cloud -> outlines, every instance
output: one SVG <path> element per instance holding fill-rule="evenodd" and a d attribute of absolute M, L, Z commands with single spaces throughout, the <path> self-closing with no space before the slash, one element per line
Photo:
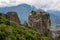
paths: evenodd
<path fill-rule="evenodd" d="M 60 10 L 60 0 L 0 0 L 0 7 L 5 7 L 16 6 L 23 3 L 30 4 L 28 5 L 35 6 L 37 8 L 41 8 L 45 10 Z"/>

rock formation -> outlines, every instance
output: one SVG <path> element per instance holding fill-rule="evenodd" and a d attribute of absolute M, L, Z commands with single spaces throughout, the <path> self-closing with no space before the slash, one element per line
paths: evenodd
<path fill-rule="evenodd" d="M 28 23 L 26 21 L 22 24 L 26 27 L 28 27 Z"/>
<path fill-rule="evenodd" d="M 44 33 L 46 31 L 50 29 L 50 15 L 49 14 L 45 14 L 47 13 L 45 12 L 33 11 L 29 14 L 28 21 L 30 25 L 31 26 L 37 29 L 37 31 L 41 32 L 39 33 Z"/>
<path fill-rule="evenodd" d="M 6 14 L 8 19 L 17 23 L 20 24 L 20 21 L 18 16 L 16 12 L 9 12 Z"/>

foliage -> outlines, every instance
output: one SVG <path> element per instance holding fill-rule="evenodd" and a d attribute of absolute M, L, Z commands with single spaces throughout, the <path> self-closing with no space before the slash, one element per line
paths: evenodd
<path fill-rule="evenodd" d="M 21 25 L 18 25 L 17 23 L 10 21 L 4 17 L 2 16 L 0 16 L 0 40 L 41 40 L 41 39 L 45 40 L 49 40 L 49 38 L 47 36 L 46 38 L 39 35 L 41 34 L 39 33 L 34 29 L 30 27 L 26 27 Z"/>
<path fill-rule="evenodd" d="M 44 35 L 45 33 L 45 36 L 48 36 L 48 31 L 45 31 Z"/>
<path fill-rule="evenodd" d="M 41 37 L 41 40 L 52 40 L 50 38 L 46 37 Z"/>
<path fill-rule="evenodd" d="M 56 38 L 54 39 L 60 40 L 60 35 Z"/>

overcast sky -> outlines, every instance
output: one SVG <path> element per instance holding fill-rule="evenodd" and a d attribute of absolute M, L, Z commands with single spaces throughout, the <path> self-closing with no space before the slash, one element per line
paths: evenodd
<path fill-rule="evenodd" d="M 19 5 L 23 3 L 30 4 L 28 5 L 35 6 L 37 8 L 41 8 L 45 10 L 59 10 L 60 12 L 60 0 L 0 0 L 0 7 L 6 7 L 15 6 Z"/>

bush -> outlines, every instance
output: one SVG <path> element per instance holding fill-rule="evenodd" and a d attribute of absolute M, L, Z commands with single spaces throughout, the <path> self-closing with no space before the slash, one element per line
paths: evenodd
<path fill-rule="evenodd" d="M 46 35 L 44 36 L 48 36 L 48 32 L 46 30 L 44 34 Z"/>
<path fill-rule="evenodd" d="M 6 20 L 8 21 L 5 21 L 6 26 L 7 25 L 10 25 L 10 21 Z"/>

